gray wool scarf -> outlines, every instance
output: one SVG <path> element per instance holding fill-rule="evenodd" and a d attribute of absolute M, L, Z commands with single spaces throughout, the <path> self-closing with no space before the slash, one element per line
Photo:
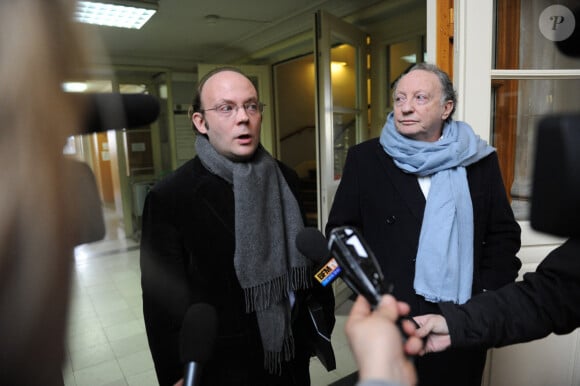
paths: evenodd
<path fill-rule="evenodd" d="M 242 162 L 233 162 L 216 151 L 205 136 L 197 135 L 195 144 L 196 151 L 203 165 L 211 172 L 224 179 L 233 186 L 235 210 L 235 244 L 234 265 L 238 280 L 245 294 L 246 312 L 256 312 L 264 353 L 264 366 L 272 373 L 281 373 L 281 360 L 288 361 L 294 357 L 294 344 L 291 326 L 291 307 L 289 297 L 291 291 L 311 287 L 310 262 L 298 251 L 295 245 L 296 235 L 305 227 L 299 206 L 274 158 L 260 145 L 251 160 Z"/>

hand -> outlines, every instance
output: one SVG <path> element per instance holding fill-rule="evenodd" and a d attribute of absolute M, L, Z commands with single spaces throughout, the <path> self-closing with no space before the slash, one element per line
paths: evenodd
<path fill-rule="evenodd" d="M 172 386 L 183 386 L 184 383 L 184 379 L 182 378 Z"/>
<path fill-rule="evenodd" d="M 412 318 L 419 324 L 420 328 L 415 331 L 414 335 L 420 338 L 424 338 L 425 344 L 423 349 L 418 354 L 423 355 L 427 353 L 444 351 L 451 346 L 451 340 L 447 324 L 445 319 L 442 315 L 428 314 L 426 315 L 416 316 Z"/>
<path fill-rule="evenodd" d="M 353 306 L 345 325 L 345 332 L 359 369 L 359 380 L 376 379 L 397 382 L 406 385 L 414 385 L 417 381 L 416 373 L 412 363 L 405 354 L 415 354 L 421 351 L 422 341 L 413 335 L 415 328 L 411 321 L 403 321 L 403 328 L 405 332 L 411 334 L 404 345 L 400 330 L 395 323 L 400 316 L 406 315 L 409 311 L 409 307 L 406 303 L 398 302 L 391 295 L 383 295 L 381 302 L 373 312 L 369 304 L 364 297 L 359 296 Z"/>

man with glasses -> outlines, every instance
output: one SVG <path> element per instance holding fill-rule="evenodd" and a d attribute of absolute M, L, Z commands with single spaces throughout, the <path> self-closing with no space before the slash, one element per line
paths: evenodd
<path fill-rule="evenodd" d="M 509 204 L 502 180 L 495 150 L 475 134 L 469 124 L 452 119 L 457 97 L 448 75 L 434 65 L 422 63 L 415 65 L 400 77 L 393 87 L 393 112 L 389 114 L 380 136 L 353 147 L 349 150 L 342 179 L 336 193 L 326 228 L 327 232 L 336 226 L 348 225 L 358 227 L 378 259 L 388 284 L 393 284 L 393 296 L 410 305 L 412 315 L 439 313 L 438 302 L 464 303 L 471 297 L 488 290 L 494 290 L 514 280 L 521 265 L 516 255 L 520 247 L 520 230 Z M 486 349 L 449 350 L 415 359 L 420 385 L 480 386 L 486 358 Z"/>
<path fill-rule="evenodd" d="M 298 178 L 294 171 L 273 158 L 260 144 L 260 135 L 263 105 L 254 86 L 248 77 L 235 68 L 217 68 L 201 79 L 191 109 L 191 118 L 196 134 L 196 156 L 154 187 L 147 196 L 143 217 L 141 256 L 143 307 L 148 340 L 160 385 L 172 385 L 183 377 L 183 365 L 180 361 L 180 328 L 188 307 L 197 303 L 207 303 L 215 308 L 217 316 L 217 336 L 210 359 L 202 367 L 201 385 L 294 386 L 310 385 L 309 363 L 313 350 L 313 331 L 306 305 L 307 297 L 314 297 L 323 305 L 330 330 L 334 323 L 334 300 L 331 290 L 314 285 L 311 263 L 296 250 L 295 237 L 304 226 L 302 210 L 297 199 Z"/>

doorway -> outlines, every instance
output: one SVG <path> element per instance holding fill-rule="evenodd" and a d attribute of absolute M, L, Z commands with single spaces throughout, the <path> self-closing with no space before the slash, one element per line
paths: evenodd
<path fill-rule="evenodd" d="M 171 125 L 167 111 L 166 72 L 159 70 L 140 70 L 134 69 L 126 70 L 118 68 L 114 74 L 99 75 L 95 78 L 77 80 L 85 85 L 85 92 L 94 94 L 114 92 L 124 94 L 149 94 L 159 99 L 160 107 L 160 116 L 155 122 L 139 127 L 132 127 L 128 130 L 121 128 L 110 130 L 106 127 L 101 128 L 101 131 L 77 136 L 73 141 L 79 143 L 79 150 L 74 156 L 80 161 L 87 163 L 93 171 L 102 204 L 105 210 L 114 216 L 114 222 L 119 225 L 113 233 L 120 239 L 130 237 L 139 240 L 142 209 L 145 195 L 154 182 L 169 166 L 162 162 L 162 148 L 166 147 L 162 138 L 167 136 Z"/>
<path fill-rule="evenodd" d="M 317 72 L 314 54 L 314 44 L 291 58 L 272 64 L 272 74 L 275 109 L 274 124 L 277 140 L 278 158 L 296 170 L 302 181 L 302 197 L 307 215 L 307 226 L 317 226 L 322 230 L 340 177 L 348 149 L 362 140 L 379 135 L 386 116 L 390 111 L 390 83 L 410 65 L 425 60 L 426 0 L 414 0 L 407 4 L 405 9 L 383 5 L 370 11 L 339 20 L 331 15 L 325 17 L 333 22 L 328 24 L 325 47 L 318 47 L 318 57 L 324 51 L 327 56 L 327 76 Z M 362 44 L 354 43 L 356 30 L 362 31 Z M 362 66 L 363 74 L 357 78 L 353 69 Z M 317 100 L 317 86 L 320 94 L 325 93 L 321 100 Z M 362 59 L 357 59 L 357 50 L 362 50 Z M 320 27 L 312 27 L 320 36 Z M 366 90 L 358 89 L 363 82 Z M 315 42 L 313 33 L 310 38 Z"/>

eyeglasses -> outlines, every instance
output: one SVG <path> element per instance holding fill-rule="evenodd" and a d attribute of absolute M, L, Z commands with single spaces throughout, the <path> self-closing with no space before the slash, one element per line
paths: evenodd
<path fill-rule="evenodd" d="M 215 111 L 220 115 L 224 117 L 229 117 L 238 112 L 239 108 L 243 107 L 245 111 L 248 115 L 254 115 L 260 113 L 262 113 L 265 106 L 265 104 L 258 102 L 249 102 L 245 103 L 241 106 L 231 103 L 225 103 L 217 106 L 213 108 L 205 109 L 201 109 L 200 112 L 203 113 L 207 111 Z"/>

